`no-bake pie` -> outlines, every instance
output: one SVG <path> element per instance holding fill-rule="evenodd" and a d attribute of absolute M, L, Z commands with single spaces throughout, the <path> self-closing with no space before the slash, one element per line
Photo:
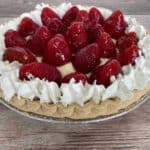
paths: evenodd
<path fill-rule="evenodd" d="M 35 10 L 25 13 L 9 22 L 0 26 L 0 96 L 5 102 L 19 110 L 27 113 L 31 113 L 46 117 L 57 119 L 68 119 L 79 120 L 94 119 L 100 117 L 110 116 L 128 108 L 131 105 L 137 102 L 150 91 L 150 36 L 144 27 L 137 22 L 135 18 L 125 15 L 119 10 L 112 11 L 101 7 L 74 5 L 70 3 L 63 3 L 58 6 L 51 6 L 47 4 L 40 4 L 36 6 Z"/>

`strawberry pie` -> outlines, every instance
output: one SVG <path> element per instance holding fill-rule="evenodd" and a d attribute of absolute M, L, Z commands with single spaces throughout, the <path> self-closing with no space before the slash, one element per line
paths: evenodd
<path fill-rule="evenodd" d="M 104 8 L 90 7 L 78 5 L 73 5 L 70 3 L 63 3 L 56 7 L 45 4 L 37 5 L 34 11 L 22 14 L 21 16 L 5 24 L 0 26 L 0 97 L 8 104 L 18 109 L 23 112 L 30 113 L 54 119 L 63 119 L 84 120 L 110 116 L 119 113 L 123 110 L 127 110 L 130 106 L 137 102 L 150 91 L 150 36 L 144 27 L 137 22 L 135 18 L 125 15 L 119 10 L 112 11 Z"/>

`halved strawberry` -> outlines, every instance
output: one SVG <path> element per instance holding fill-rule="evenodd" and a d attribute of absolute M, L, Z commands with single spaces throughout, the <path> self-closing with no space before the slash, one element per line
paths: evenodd
<path fill-rule="evenodd" d="M 19 47 L 10 47 L 6 49 L 3 55 L 3 61 L 9 60 L 8 61 L 10 62 L 17 61 L 23 64 L 27 64 L 33 62 L 37 61 L 36 60 L 36 58 L 28 49 Z"/>
<path fill-rule="evenodd" d="M 131 32 L 127 34 L 123 36 L 122 36 L 117 40 L 117 44 L 116 44 L 118 49 L 121 50 L 123 50 L 131 46 L 132 45 L 137 45 L 138 40 L 137 36 L 135 32 Z"/>
<path fill-rule="evenodd" d="M 52 35 L 49 31 L 46 26 L 40 26 L 42 27 L 38 28 L 34 35 L 28 40 L 27 45 L 27 46 L 34 54 L 39 55 L 43 55 L 43 54 L 48 42 L 52 36 Z"/>
<path fill-rule="evenodd" d="M 118 60 L 114 59 L 113 59 L 109 61 L 105 64 L 99 67 L 94 71 L 90 77 L 90 79 L 91 85 L 95 80 L 96 82 L 96 84 L 102 84 L 107 87 L 108 86 L 111 84 L 110 78 L 113 76 L 117 76 L 118 74 L 122 72 L 121 67 L 121 66 Z"/>
<path fill-rule="evenodd" d="M 70 8 L 65 14 L 63 18 L 64 19 L 62 19 L 66 26 L 70 26 L 70 24 L 74 21 L 75 21 L 76 18 L 79 12 L 79 11 L 78 7 L 74 6 Z"/>
<path fill-rule="evenodd" d="M 49 41 L 47 47 L 44 52 L 44 61 L 45 61 L 50 64 L 55 66 L 59 66 L 63 65 L 68 62 L 70 61 L 71 57 L 71 51 L 66 41 L 65 40 L 63 35 L 57 34 L 56 36 Z"/>
<path fill-rule="evenodd" d="M 32 63 L 22 66 L 19 71 L 19 78 L 22 80 L 30 80 L 31 78 L 31 76 L 35 77 L 39 77 L 37 78 L 47 80 L 49 81 L 53 81 L 59 84 L 61 81 L 61 75 L 59 71 L 53 66 L 47 65 L 49 64 L 35 62 L 33 63 Z"/>
<path fill-rule="evenodd" d="M 124 32 L 127 26 L 127 24 L 124 19 L 124 17 L 121 11 L 119 10 L 115 10 L 117 11 L 114 11 L 110 17 L 104 21 L 103 28 L 104 26 L 105 31 L 109 33 L 110 34 L 112 38 L 116 38 L 117 39 L 123 35 L 124 35 Z"/>
<path fill-rule="evenodd" d="M 139 55 L 139 50 L 138 46 L 134 45 L 131 45 L 131 46 L 124 50 L 119 53 L 117 57 L 121 64 L 122 65 L 126 65 L 130 64 L 134 65 L 135 61 L 135 60 Z"/>
<path fill-rule="evenodd" d="M 69 83 L 71 79 L 74 79 L 76 83 L 81 82 L 85 83 L 84 84 L 88 82 L 88 77 L 84 74 L 76 72 L 72 73 L 71 73 L 65 76 L 62 81 L 64 83 Z"/>
<path fill-rule="evenodd" d="M 68 42 L 73 50 L 76 51 L 82 48 L 88 44 L 88 36 L 84 28 L 83 23 L 84 22 L 73 22 L 69 28 L 68 29 L 67 34 L 67 38 Z"/>
<path fill-rule="evenodd" d="M 18 32 L 19 32 L 21 36 L 25 37 L 31 35 L 33 35 L 35 32 L 38 27 L 39 29 L 39 25 L 34 22 L 31 18 L 27 17 L 25 17 L 25 19 L 24 17 L 18 26 Z"/>
<path fill-rule="evenodd" d="M 26 43 L 26 41 L 21 37 L 17 31 L 13 30 L 9 30 L 5 33 L 4 38 L 5 36 L 5 46 L 8 47 L 15 47 L 16 46 L 25 47 Z"/>
<path fill-rule="evenodd" d="M 56 18 L 60 19 L 58 15 L 50 8 L 49 7 L 45 7 L 45 9 L 44 7 L 41 14 L 41 18 L 43 25 L 48 26 L 50 21 L 51 21 L 52 18 Z"/>
<path fill-rule="evenodd" d="M 92 43 L 81 49 L 77 52 L 73 59 L 73 64 L 77 71 L 84 73 L 89 73 L 91 71 L 99 64 L 100 60 L 100 53 L 98 45 L 96 43 Z"/>
<path fill-rule="evenodd" d="M 116 55 L 116 48 L 114 43 L 109 34 L 105 32 L 104 32 L 102 33 L 101 34 L 101 35 L 96 41 L 99 46 L 100 51 L 101 55 L 101 56 L 105 58 L 106 57 L 107 58 L 112 57 Z"/>

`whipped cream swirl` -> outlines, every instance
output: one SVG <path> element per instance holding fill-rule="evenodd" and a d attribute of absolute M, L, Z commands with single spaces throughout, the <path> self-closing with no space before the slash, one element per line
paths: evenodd
<path fill-rule="evenodd" d="M 30 81 L 20 81 L 18 77 L 19 67 L 22 65 L 17 62 L 8 63 L 7 61 L 3 62 L 2 60 L 2 56 L 4 52 L 5 48 L 4 39 L 4 33 L 9 29 L 16 29 L 18 25 L 22 18 L 26 16 L 31 18 L 40 25 L 42 25 L 41 18 L 40 19 L 41 10 L 45 7 L 49 7 L 49 4 L 41 4 L 37 5 L 35 10 L 31 12 L 22 14 L 21 16 L 3 25 L 0 25 L 0 75 L 0 87 L 3 93 L 3 98 L 8 101 L 17 94 L 18 98 L 23 97 L 32 100 L 35 98 L 39 98 L 41 103 L 57 103 L 59 102 L 66 106 L 73 103 L 76 103 L 82 106 L 84 105 L 84 103 L 90 100 L 94 101 L 97 105 L 100 101 L 104 101 L 110 98 L 118 97 L 123 101 L 130 99 L 133 95 L 132 91 L 135 89 L 141 90 L 145 88 L 150 80 L 150 37 L 147 33 L 144 27 L 137 22 L 136 19 L 129 16 L 125 16 L 125 19 L 129 26 L 126 30 L 126 34 L 133 31 L 136 32 L 139 39 L 138 45 L 143 51 L 145 57 L 141 55 L 140 57 L 136 58 L 136 65 L 134 66 L 129 65 L 122 67 L 124 75 L 119 75 L 117 78 L 113 77 L 112 78 L 113 83 L 107 88 L 102 85 L 98 85 L 94 84 L 92 85 L 88 84 L 84 85 L 81 82 L 76 84 L 73 78 L 68 84 L 62 84 L 60 88 L 58 86 L 55 82 L 50 82 L 42 80 L 35 78 Z M 63 3 L 57 7 L 53 7 L 53 10 L 62 18 L 65 13 L 68 9 L 72 7 L 72 3 Z M 109 17 L 113 11 L 103 8 L 99 8 L 105 18 Z M 89 10 L 91 7 L 85 7 L 77 5 L 79 9 Z"/>

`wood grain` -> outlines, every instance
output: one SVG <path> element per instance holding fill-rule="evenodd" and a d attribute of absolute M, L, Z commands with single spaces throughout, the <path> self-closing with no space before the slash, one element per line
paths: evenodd
<path fill-rule="evenodd" d="M 0 150 L 64 150 L 62 149 L 69 150 L 100 150 L 150 150 L 150 108 L 150 101 L 147 101 L 146 103 L 136 110 L 132 112 L 125 116 L 109 121 L 101 123 L 78 125 L 56 124 L 50 124 L 32 120 L 15 113 L 1 105 L 0 106 Z M 90 1 L 83 1 L 88 4 L 95 4 L 98 6 L 103 6 L 114 9 L 120 7 L 129 14 L 135 15 L 136 18 L 150 30 L 150 10 L 149 12 L 150 5 L 150 1 L 146 0 L 120 0 L 119 2 L 114 0 L 99 1 L 94 0 Z M 10 17 L 14 17 L 18 15 L 22 12 L 27 11 L 32 9 L 35 3 L 39 2 L 39 0 L 30 1 L 28 0 L 0 0 L 0 23 L 7 21 Z M 50 1 L 50 3 L 60 3 L 60 0 L 56 0 L 54 1 Z M 80 2 L 78 0 L 72 2 Z M 81 0 L 80 3 L 84 3 Z M 46 2 L 46 0 L 43 1 Z"/>

